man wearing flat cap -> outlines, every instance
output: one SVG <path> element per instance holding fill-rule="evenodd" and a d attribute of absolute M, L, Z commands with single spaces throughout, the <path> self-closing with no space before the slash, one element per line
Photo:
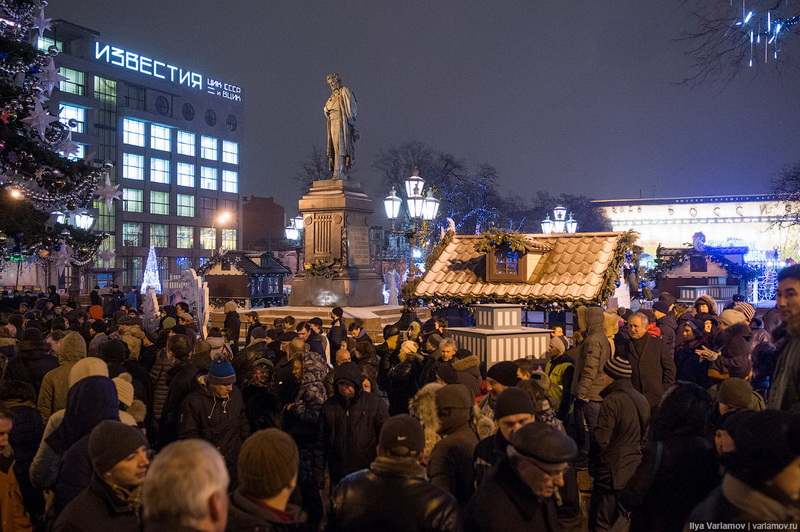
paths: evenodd
<path fill-rule="evenodd" d="M 331 507 L 328 517 L 327 532 L 358 530 L 380 530 L 384 532 L 408 532 L 420 530 L 435 530 L 445 532 L 461 530 L 458 503 L 452 495 L 427 481 L 425 469 L 420 463 L 425 446 L 425 438 L 422 426 L 416 419 L 407 414 L 399 414 L 388 419 L 382 426 L 379 438 L 378 455 L 369 467 L 346 476 L 337 486 L 331 498 Z"/>
<path fill-rule="evenodd" d="M 557 517 L 554 497 L 559 487 L 564 485 L 564 476 L 578 452 L 576 444 L 570 437 L 548 424 L 530 423 L 519 428 L 512 436 L 507 452 L 488 479 L 477 489 L 468 506 L 465 520 L 467 532 L 503 532 L 513 530 L 530 530 L 555 531 L 561 529 Z"/>

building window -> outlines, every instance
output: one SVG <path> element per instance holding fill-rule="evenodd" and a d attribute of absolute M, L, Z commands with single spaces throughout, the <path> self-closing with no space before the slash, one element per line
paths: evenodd
<path fill-rule="evenodd" d="M 201 249 L 212 250 L 216 249 L 216 229 L 212 228 L 200 228 L 200 239 Z"/>
<path fill-rule="evenodd" d="M 201 175 L 201 179 L 200 186 L 202 189 L 213 190 L 217 190 L 217 169 L 209 167 L 201 167 L 200 171 Z"/>
<path fill-rule="evenodd" d="M 61 91 L 81 96 L 85 96 L 85 76 L 84 72 L 64 67 L 59 67 L 59 74 L 68 78 L 68 79 L 59 83 L 59 88 Z"/>
<path fill-rule="evenodd" d="M 191 187 L 195 187 L 195 166 L 191 164 L 179 162 L 177 164 L 177 184 L 180 186 Z"/>
<path fill-rule="evenodd" d="M 226 123 L 228 130 L 232 132 L 236 131 L 238 125 L 236 117 L 232 115 L 228 115 L 227 120 L 226 118 Z"/>
<path fill-rule="evenodd" d="M 237 211 L 238 204 L 236 200 L 221 200 L 221 211 L 225 212 L 229 212 L 234 218 Z"/>
<path fill-rule="evenodd" d="M 170 207 L 169 202 L 170 200 L 168 192 L 156 191 L 150 191 L 150 214 L 169 215 L 170 213 Z"/>
<path fill-rule="evenodd" d="M 177 131 L 177 150 L 179 154 L 194 157 L 196 153 L 195 142 L 196 144 L 196 137 L 194 133 L 183 131 Z"/>
<path fill-rule="evenodd" d="M 68 156 L 67 158 L 72 161 L 78 161 L 86 157 L 86 145 L 82 144 L 76 144 L 77 148 L 76 152 Z"/>
<path fill-rule="evenodd" d="M 168 115 L 170 108 L 170 104 L 166 97 L 162 96 L 158 96 L 156 100 L 156 109 L 159 114 L 164 115 Z"/>
<path fill-rule="evenodd" d="M 143 212 L 143 189 L 123 188 L 123 210 L 127 212 Z"/>
<path fill-rule="evenodd" d="M 222 191 L 232 193 L 238 193 L 238 172 L 226 170 L 222 170 Z"/>
<path fill-rule="evenodd" d="M 111 80 L 97 76 L 94 77 L 94 96 L 100 103 L 95 113 L 96 124 L 111 128 L 116 127 L 117 107 L 117 81 Z"/>
<path fill-rule="evenodd" d="M 216 125 L 217 119 L 216 114 L 213 110 L 209 109 L 208 109 L 205 114 L 205 119 L 207 124 L 212 127 Z"/>
<path fill-rule="evenodd" d="M 171 151 L 171 130 L 167 127 L 155 124 L 151 124 L 150 130 L 151 138 L 151 148 L 163 151 Z"/>
<path fill-rule="evenodd" d="M 224 163 L 228 163 L 238 165 L 239 163 L 239 156 L 238 143 L 223 140 L 222 145 L 222 159 Z"/>
<path fill-rule="evenodd" d="M 143 245 L 143 223 L 124 222 L 123 225 L 123 245 L 130 247 L 138 247 Z"/>
<path fill-rule="evenodd" d="M 182 273 L 193 267 L 191 259 L 188 257 L 177 257 L 176 259 L 177 273 Z"/>
<path fill-rule="evenodd" d="M 516 275 L 519 270 L 519 252 L 515 251 L 497 251 L 495 254 L 495 273 L 500 274 Z"/>
<path fill-rule="evenodd" d="M 184 119 L 188 121 L 192 121 L 195 117 L 195 113 L 194 109 L 192 105 L 188 103 L 184 103 L 182 107 L 182 114 Z"/>
<path fill-rule="evenodd" d="M 37 39 L 37 47 L 40 51 L 49 53 L 49 48 L 54 45 L 59 51 L 63 51 L 63 42 L 54 39 L 50 37 L 40 36 Z"/>
<path fill-rule="evenodd" d="M 487 281 L 510 282 L 522 282 L 526 281 L 525 275 L 529 260 L 534 260 L 530 267 L 535 267 L 535 262 L 539 262 L 536 257 L 529 259 L 527 254 L 512 250 L 508 245 L 504 245 L 486 254 L 486 271 Z"/>
<path fill-rule="evenodd" d="M 218 160 L 218 155 L 217 153 L 218 149 L 218 142 L 216 138 L 212 137 L 205 136 L 201 136 L 201 157 L 205 159 L 212 160 Z"/>
<path fill-rule="evenodd" d="M 190 226 L 186 226 L 178 225 L 176 233 L 177 237 L 176 248 L 192 248 L 194 245 L 193 240 L 194 242 L 193 233 L 194 227 Z"/>
<path fill-rule="evenodd" d="M 123 177 L 127 179 L 144 180 L 144 157 L 140 155 L 128 153 L 123 153 Z"/>
<path fill-rule="evenodd" d="M 150 245 L 152 246 L 164 248 L 169 247 L 169 226 L 166 224 L 150 224 Z"/>
<path fill-rule="evenodd" d="M 150 177 L 151 182 L 169 184 L 170 182 L 170 161 L 165 159 L 155 158 L 151 158 Z"/>
<path fill-rule="evenodd" d="M 217 204 L 216 198 L 206 197 L 201 196 L 199 199 L 199 211 L 198 216 L 199 218 L 209 220 L 214 218 Z"/>
<path fill-rule="evenodd" d="M 230 250 L 233 250 L 237 248 L 237 230 L 233 229 L 222 229 L 222 248 Z"/>
<path fill-rule="evenodd" d="M 144 257 L 131 257 L 122 259 L 122 283 L 120 284 L 131 286 L 139 286 L 143 278 L 143 271 L 142 267 L 144 262 Z"/>
<path fill-rule="evenodd" d="M 59 117 L 59 121 L 77 133 L 86 133 L 86 113 L 84 108 L 71 105 L 61 104 L 61 111 Z M 77 123 L 74 128 L 69 126 L 69 121 L 74 119 Z"/>
<path fill-rule="evenodd" d="M 192 195 L 177 194 L 177 215 L 179 216 L 194 217 L 195 211 L 195 197 Z"/>
<path fill-rule="evenodd" d="M 137 110 L 146 110 L 146 88 L 130 84 L 126 84 L 125 89 L 125 106 Z"/>
<path fill-rule="evenodd" d="M 123 143 L 141 147 L 145 147 L 145 123 L 141 121 L 135 120 L 128 118 L 123 118 Z"/>
<path fill-rule="evenodd" d="M 689 257 L 690 261 L 690 272 L 708 272 L 706 256 L 701 255 L 693 255 Z"/>

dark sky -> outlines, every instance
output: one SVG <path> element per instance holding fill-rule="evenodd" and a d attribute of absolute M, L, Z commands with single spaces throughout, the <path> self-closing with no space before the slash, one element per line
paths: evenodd
<path fill-rule="evenodd" d="M 379 149 L 416 139 L 475 164 L 486 162 L 497 167 L 502 192 L 529 198 L 537 191 L 580 193 L 601 199 L 636 197 L 755 193 L 769 192 L 769 181 L 783 165 L 800 160 L 799 73 L 773 77 L 746 72 L 729 86 L 707 85 L 691 89 L 674 83 L 687 76 L 686 44 L 674 41 L 689 22 L 676 0 L 645 2 L 638 0 L 532 0 L 492 2 L 463 0 L 409 1 L 283 1 L 133 0 L 103 3 L 86 0 L 52 0 L 45 14 L 100 31 L 102 41 L 190 68 L 244 87 L 246 145 L 243 149 L 243 194 L 272 195 L 292 213 L 300 192 L 291 180 L 313 145 L 325 146 L 325 120 L 321 109 L 330 92 L 324 75 L 335 70 L 358 97 L 360 139 L 355 148 L 360 182 L 378 181 L 380 177 L 370 166 Z M 375 189 L 374 199 L 382 198 L 387 191 Z"/>

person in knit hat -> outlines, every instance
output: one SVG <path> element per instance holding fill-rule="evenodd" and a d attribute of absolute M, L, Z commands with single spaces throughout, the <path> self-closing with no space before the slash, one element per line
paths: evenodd
<path fill-rule="evenodd" d="M 675 317 L 670 310 L 672 305 L 666 301 L 657 301 L 652 305 L 652 310 L 655 318 L 655 322 L 659 329 L 661 334 L 660 338 L 665 341 L 670 353 L 674 353 L 678 326 Z"/>
<path fill-rule="evenodd" d="M 633 475 L 641 459 L 641 449 L 647 438 L 651 409 L 647 399 L 639 392 L 634 389 L 631 382 L 632 370 L 631 363 L 622 357 L 614 356 L 605 363 L 602 369 L 606 386 L 601 393 L 603 399 L 594 436 L 595 451 L 590 457 L 590 470 L 595 478 L 591 499 L 589 519 L 590 529 L 609 530 L 618 517 L 618 494 Z"/>
<path fill-rule="evenodd" d="M 289 499 L 297 485 L 298 477 L 299 451 L 293 439 L 288 433 L 275 428 L 259 430 L 247 438 L 242 446 L 239 456 L 238 467 L 239 487 L 231 493 L 228 517 L 228 530 L 278 530 L 299 529 L 305 525 L 306 516 L 301 508 L 290 503 Z"/>
<path fill-rule="evenodd" d="M 208 374 L 198 376 L 192 383 L 191 390 L 182 403 L 178 424 L 178 435 L 180 439 L 197 438 L 205 439 L 217 447 L 225 459 L 232 485 L 236 485 L 237 472 L 236 466 L 241 445 L 250 433 L 250 429 L 241 392 L 238 387 L 232 386 L 236 381 L 236 375 L 230 362 L 224 357 L 219 357 L 212 360 Z"/>
<path fill-rule="evenodd" d="M 721 484 L 710 493 L 708 497 L 692 511 L 686 523 L 691 524 L 713 522 L 722 524 L 739 523 L 797 523 L 800 519 L 800 485 L 797 472 L 800 467 L 800 415 L 783 411 L 768 410 L 761 412 L 743 412 L 733 415 L 726 424 L 736 449 L 721 456 L 720 460 L 726 468 Z"/>
<path fill-rule="evenodd" d="M 88 439 L 88 453 L 94 474 L 88 487 L 84 490 L 65 507 L 55 523 L 53 531 L 84 530 L 111 530 L 123 532 L 136 532 L 140 531 L 139 510 L 141 503 L 141 489 L 149 464 L 148 441 L 140 430 L 117 421 L 106 420 L 99 423 L 91 432 Z"/>
<path fill-rule="evenodd" d="M 58 357 L 59 366 L 45 374 L 39 393 L 37 406 L 42 416 L 42 420 L 46 423 L 50 416 L 55 412 L 66 407 L 66 398 L 69 387 L 69 377 L 72 367 L 80 360 L 87 356 L 87 345 L 84 339 L 79 333 L 71 331 L 62 339 Z"/>
<path fill-rule="evenodd" d="M 493 411 L 497 397 L 504 390 L 515 385 L 518 380 L 517 375 L 517 366 L 515 362 L 511 361 L 502 361 L 493 365 L 488 369 L 486 380 L 488 387 L 488 392 L 479 405 L 480 410 L 483 415 L 494 419 Z"/>
<path fill-rule="evenodd" d="M 475 449 L 473 457 L 477 483 L 478 486 L 488 477 L 496 463 L 504 456 L 511 437 L 521 426 L 536 421 L 535 408 L 529 395 L 520 388 L 513 387 L 505 390 L 499 394 L 494 411 L 498 431 L 479 442 Z"/>
<path fill-rule="evenodd" d="M 17 356 L 8 361 L 3 376 L 7 380 L 19 380 L 31 383 L 38 397 L 42 382 L 46 374 L 59 366 L 58 359 L 50 354 L 50 347 L 45 341 L 42 331 L 37 328 L 29 327 L 24 330 L 21 341 L 16 344 Z"/>
<path fill-rule="evenodd" d="M 387 532 L 421 530 L 435 530 L 445 532 L 461 531 L 458 506 L 453 496 L 427 481 L 424 467 L 420 463 L 425 446 L 424 430 L 419 421 L 407 414 L 399 414 L 388 419 L 381 428 L 377 458 L 366 468 L 345 477 L 337 486 L 332 495 L 326 531 L 334 532 L 356 530 L 382 530 Z M 398 485 L 402 486 L 402 496 L 398 496 Z"/>

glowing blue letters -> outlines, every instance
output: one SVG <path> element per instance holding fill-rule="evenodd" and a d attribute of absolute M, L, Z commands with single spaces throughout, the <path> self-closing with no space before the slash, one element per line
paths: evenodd
<path fill-rule="evenodd" d="M 203 90 L 210 94 L 225 98 L 234 101 L 241 101 L 242 88 L 209 78 L 205 78 L 200 73 L 180 68 L 170 64 L 113 46 L 95 42 L 95 59 L 104 61 L 110 64 L 146 75 L 195 89 Z M 204 78 L 208 81 L 204 87 Z"/>

